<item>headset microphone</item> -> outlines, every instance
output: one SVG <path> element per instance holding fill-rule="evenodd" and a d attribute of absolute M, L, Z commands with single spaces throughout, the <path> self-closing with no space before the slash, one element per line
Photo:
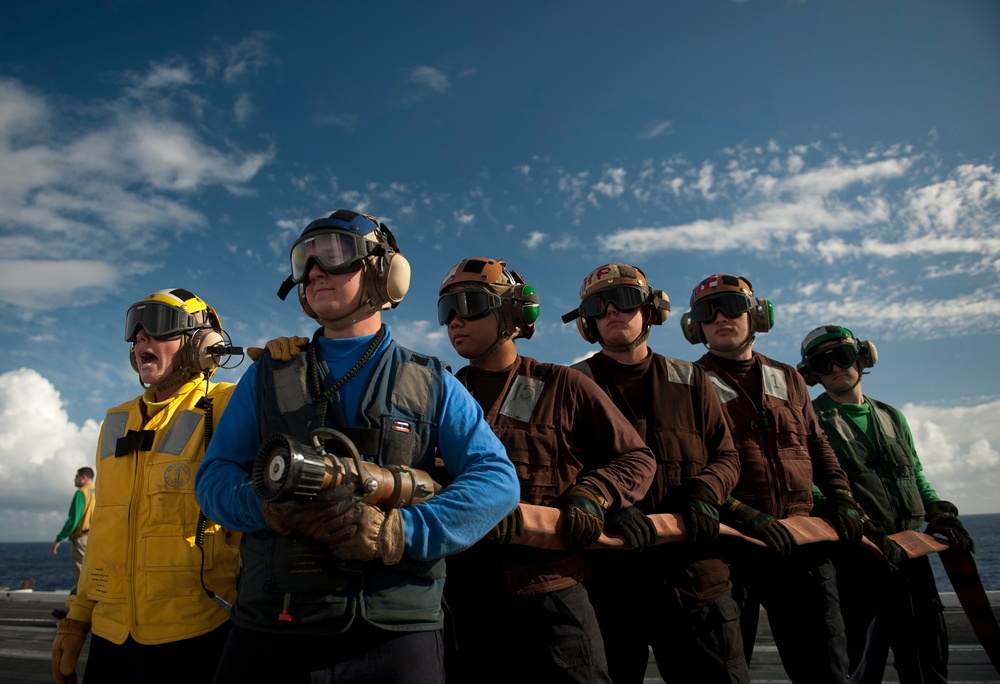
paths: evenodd
<path fill-rule="evenodd" d="M 222 356 L 239 354 L 243 355 L 244 351 L 242 347 L 233 346 L 224 344 L 218 344 L 204 349 L 204 354 L 208 356 Z"/>

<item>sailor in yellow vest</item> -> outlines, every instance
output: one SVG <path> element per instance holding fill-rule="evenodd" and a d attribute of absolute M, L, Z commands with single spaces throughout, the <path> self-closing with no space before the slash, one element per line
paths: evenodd
<path fill-rule="evenodd" d="M 130 345 L 130 361 L 145 392 L 107 412 L 99 439 L 96 462 L 100 483 L 96 493 L 89 545 L 76 594 L 67 600 L 68 617 L 60 622 L 53 648 L 53 672 L 56 683 L 76 682 L 76 665 L 88 632 L 92 631 L 85 675 L 87 681 L 210 683 L 231 626 L 226 603 L 234 600 L 239 563 L 239 536 L 204 519 L 195 500 L 194 481 L 210 436 L 230 398 L 234 384 L 209 381 L 222 356 L 231 352 L 217 313 L 201 299 L 185 289 L 167 289 L 152 294 L 128 308 L 124 337 Z"/>
<path fill-rule="evenodd" d="M 77 490 L 71 501 L 67 519 L 62 529 L 57 535 L 52 547 L 52 554 L 56 556 L 60 543 L 67 538 L 71 543 L 71 559 L 73 570 L 73 582 L 70 595 L 76 594 L 80 576 L 83 559 L 87 544 L 89 531 L 94 504 L 94 470 L 89 467 L 82 467 L 77 471 L 74 482 Z"/>

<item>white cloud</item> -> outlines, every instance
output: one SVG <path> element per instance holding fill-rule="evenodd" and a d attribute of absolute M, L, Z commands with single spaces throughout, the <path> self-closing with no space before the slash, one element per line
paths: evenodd
<path fill-rule="evenodd" d="M 542 245 L 547 237 L 546 233 L 538 231 L 532 231 L 522 243 L 529 249 L 534 249 Z"/>
<path fill-rule="evenodd" d="M 191 202 L 196 192 L 219 186 L 235 194 L 245 194 L 247 185 L 274 156 L 274 150 L 244 151 L 227 141 L 209 140 L 203 127 L 195 127 L 178 116 L 174 104 L 198 99 L 191 89 L 198 81 L 187 64 L 175 59 L 152 64 L 145 74 L 128 74 L 128 84 L 118 99 L 92 106 L 56 105 L 12 79 L 0 79 L 0 255 L 9 260 L 0 279 L 0 301 L 31 307 L 42 305 L 58 281 L 65 301 L 75 291 L 98 293 L 114 286 L 121 274 L 137 272 L 131 265 L 154 244 L 161 252 L 164 233 L 176 234 L 208 224 L 206 217 Z M 22 262 L 44 255 L 48 259 L 70 259 L 61 266 L 79 279 L 69 278 L 65 270 L 56 275 L 49 261 Z M 237 117 L 248 114 L 248 100 L 236 105 Z M 105 263 L 119 263 L 119 274 L 109 273 Z M 14 273 L 27 276 L 24 281 L 15 280 Z M 155 98 L 146 92 L 157 88 Z"/>
<path fill-rule="evenodd" d="M 651 140 L 666 134 L 673 132 L 674 125 L 672 121 L 665 120 L 663 121 L 656 121 L 651 123 L 639 133 L 638 138 L 645 140 Z"/>
<path fill-rule="evenodd" d="M 412 70 L 410 74 L 410 81 L 415 84 L 425 87 L 441 95 L 450 89 L 450 83 L 446 74 L 440 70 L 436 68 L 428 66 L 421 66 Z"/>
<path fill-rule="evenodd" d="M 68 291 L 72 290 L 74 302 L 78 305 L 97 298 L 97 294 L 113 288 L 127 271 L 107 262 L 70 260 L 64 261 L 36 260 L 0 260 L 0 302 L 29 309 L 55 308 L 66 305 Z M 92 293 L 91 297 L 86 296 L 88 292 Z"/>
<path fill-rule="evenodd" d="M 941 497 L 956 504 L 962 512 L 967 514 L 992 512 L 996 511 L 996 492 L 1000 482 L 1000 407 L 1000 400 L 976 406 L 960 407 L 943 407 L 907 403 L 900 407 L 910 425 L 916 447 L 928 480 Z"/>
<path fill-rule="evenodd" d="M 80 426 L 69 421 L 60 397 L 51 382 L 32 369 L 23 368 L 0 375 L 0 541 L 27 541 L 52 540 L 62 527 L 73 491 L 73 477 L 77 469 L 85 465 L 93 467 L 100 425 L 90 419 Z"/>

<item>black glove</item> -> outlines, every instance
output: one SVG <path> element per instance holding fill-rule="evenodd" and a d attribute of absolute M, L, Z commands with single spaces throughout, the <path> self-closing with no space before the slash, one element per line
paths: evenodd
<path fill-rule="evenodd" d="M 797 543 L 789 531 L 782 526 L 775 517 L 747 505 L 734 498 L 729 498 L 723 507 L 724 521 L 739 531 L 762 541 L 771 549 L 783 556 L 789 555 L 796 547 Z"/>
<path fill-rule="evenodd" d="M 718 508 L 718 500 L 713 490 L 701 480 L 691 479 L 685 484 L 682 495 L 684 499 L 681 511 L 686 527 L 687 539 L 694 544 L 707 544 L 715 541 L 718 536 L 720 527 Z"/>
<path fill-rule="evenodd" d="M 620 533 L 627 543 L 641 552 L 646 546 L 650 546 L 656 543 L 657 537 L 655 526 L 650 518 L 633 505 L 613 512 L 610 516 L 610 528 Z"/>
<path fill-rule="evenodd" d="M 895 570 L 900 568 L 903 562 L 909 559 L 906 552 L 896 543 L 890 538 L 881 525 L 870 519 L 866 519 L 864 527 L 864 535 L 877 546 L 881 553 L 883 559 L 891 569 Z"/>
<path fill-rule="evenodd" d="M 835 489 L 828 494 L 822 509 L 822 517 L 827 518 L 836 530 L 841 541 L 845 543 L 854 544 L 860 543 L 864 535 L 864 522 L 867 518 L 861 506 L 854 500 L 850 491 L 843 489 Z"/>
<path fill-rule="evenodd" d="M 283 535 L 298 533 L 329 545 L 343 542 L 350 533 L 345 531 L 341 517 L 362 500 L 361 494 L 350 486 L 339 486 L 322 491 L 313 498 L 306 501 L 292 500 L 280 503 L 263 502 L 263 513 L 266 521 L 271 528 Z"/>
<path fill-rule="evenodd" d="M 569 549 L 577 550 L 595 543 L 603 532 L 605 513 L 608 503 L 601 493 L 589 484 L 581 483 L 573 486 L 565 496 L 561 507 L 565 514 L 562 529 L 563 544 Z"/>
<path fill-rule="evenodd" d="M 523 515 L 519 506 L 518 506 L 494 527 L 492 533 L 495 540 L 498 544 L 503 545 L 511 543 L 513 536 L 521 536 L 524 532 L 524 524 Z"/>
<path fill-rule="evenodd" d="M 928 524 L 925 533 L 931 535 L 940 535 L 946 538 L 955 550 L 970 553 L 975 553 L 975 546 L 974 542 L 962 523 L 958 519 L 958 508 L 949 501 L 937 501 L 929 504 L 925 518 Z"/>

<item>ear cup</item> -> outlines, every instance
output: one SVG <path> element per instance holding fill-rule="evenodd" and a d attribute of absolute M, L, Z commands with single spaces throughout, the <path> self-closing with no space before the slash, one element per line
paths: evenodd
<path fill-rule="evenodd" d="M 804 379 L 808 386 L 813 386 L 819 382 L 819 378 L 809 370 L 804 362 L 800 362 L 796 367 L 796 369 Z"/>
<path fill-rule="evenodd" d="M 597 343 L 599 340 L 595 333 L 590 330 L 590 325 L 585 317 L 581 317 L 576 320 L 576 324 L 578 331 L 583 339 L 589 343 Z"/>
<path fill-rule="evenodd" d="M 134 343 L 131 343 L 129 349 L 129 356 L 130 364 L 133 370 L 138 373 L 139 372 L 139 368 L 134 355 L 135 345 Z"/>
<path fill-rule="evenodd" d="M 391 253 L 386 256 L 386 271 L 384 279 L 384 289 L 385 299 L 394 306 L 402 301 L 409 289 L 411 273 L 411 269 L 407 259 L 400 253 Z"/>
<path fill-rule="evenodd" d="M 669 296 L 662 290 L 654 290 L 651 290 L 652 303 L 649 308 L 651 312 L 649 320 L 649 325 L 661 325 L 667 321 L 671 310 Z"/>
<path fill-rule="evenodd" d="M 218 364 L 221 358 L 205 353 L 208 348 L 218 345 L 224 345 L 225 341 L 220 332 L 214 329 L 203 329 L 194 333 L 183 350 L 182 367 L 200 371 L 213 370 Z"/>
<path fill-rule="evenodd" d="M 513 285 L 511 296 L 515 325 L 523 329 L 532 327 L 539 317 L 540 313 L 539 297 L 536 291 L 531 285 L 524 283 Z"/>
<path fill-rule="evenodd" d="M 769 300 L 765 299 L 756 299 L 757 305 L 749 312 L 752 325 L 752 332 L 765 333 L 772 329 L 774 321 L 774 316 L 773 307 Z"/>
<path fill-rule="evenodd" d="M 869 341 L 859 340 L 859 361 L 862 369 L 872 368 L 877 363 L 878 357 L 877 349 L 874 343 Z"/>
<path fill-rule="evenodd" d="M 680 322 L 683 335 L 688 342 L 693 345 L 704 344 L 706 341 L 700 324 L 691 320 L 689 314 L 684 313 Z"/>

